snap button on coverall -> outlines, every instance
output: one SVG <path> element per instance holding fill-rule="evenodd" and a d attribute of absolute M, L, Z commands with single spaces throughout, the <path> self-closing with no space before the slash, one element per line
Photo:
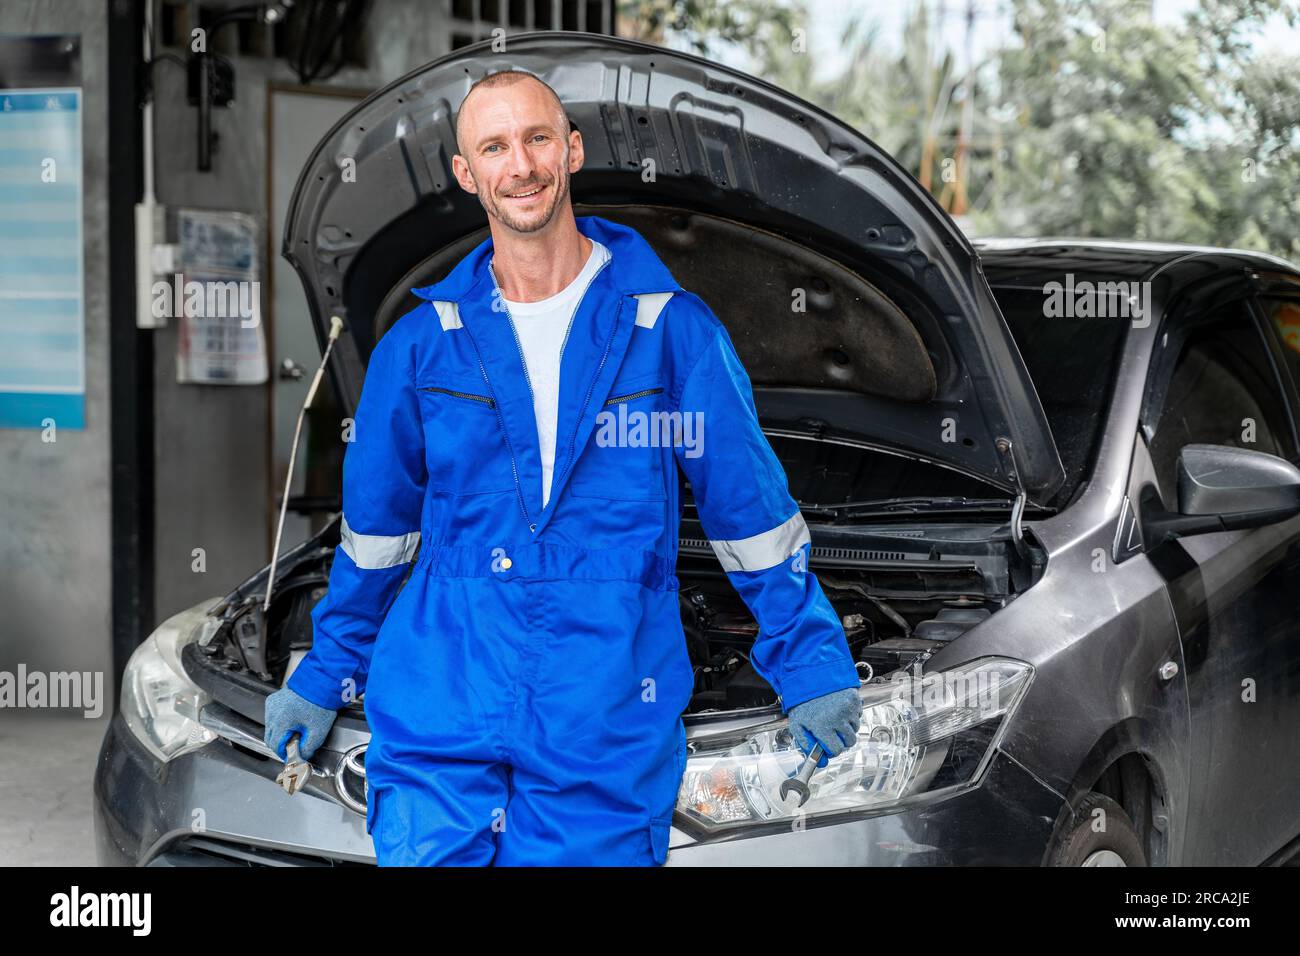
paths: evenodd
<path fill-rule="evenodd" d="M 368 784 L 367 824 L 379 864 L 649 865 L 662 863 L 686 757 L 684 712 L 695 684 L 681 623 L 675 574 L 682 489 L 677 469 L 689 480 L 701 523 L 728 577 L 761 626 L 751 663 L 779 694 L 784 708 L 859 683 L 843 629 L 808 565 L 809 535 L 779 463 L 759 427 L 749 381 L 726 330 L 701 299 L 681 288 L 639 232 L 600 217 L 578 217 L 578 229 L 612 253 L 579 304 L 562 351 L 554 485 L 546 507 L 541 506 L 541 472 L 534 409 L 518 344 L 488 268 L 493 246 L 488 237 L 437 284 L 412 290 L 423 302 L 398 320 L 373 349 L 343 466 L 343 521 L 326 594 L 313 610 L 314 645 L 287 682 L 295 693 L 334 709 L 362 694 L 372 735 L 365 761 Z"/>

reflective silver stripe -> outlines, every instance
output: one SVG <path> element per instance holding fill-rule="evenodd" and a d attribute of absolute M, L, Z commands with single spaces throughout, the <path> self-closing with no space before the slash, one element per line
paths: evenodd
<path fill-rule="evenodd" d="M 734 540 L 709 540 L 725 571 L 761 571 L 785 562 L 798 549 L 812 540 L 801 512 L 796 512 L 791 518 L 773 529 L 747 538 Z"/>
<path fill-rule="evenodd" d="M 660 293 L 644 293 L 635 295 L 638 301 L 635 325 L 639 327 L 653 328 L 661 311 L 673 293 L 668 291 Z"/>
<path fill-rule="evenodd" d="M 421 536 L 419 530 L 401 535 L 370 535 L 353 532 L 343 516 L 341 527 L 341 547 L 359 569 L 384 569 L 409 562 L 417 550 Z"/>
<path fill-rule="evenodd" d="M 436 300 L 432 302 L 437 312 L 443 331 L 463 328 L 457 302 Z"/>

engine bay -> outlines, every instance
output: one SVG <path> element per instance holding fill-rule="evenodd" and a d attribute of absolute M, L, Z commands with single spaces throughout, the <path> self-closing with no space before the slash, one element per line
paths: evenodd
<path fill-rule="evenodd" d="M 1022 590 L 1015 549 L 991 527 L 955 525 L 942 529 L 912 526 L 816 535 L 810 566 L 843 628 L 861 680 L 885 680 L 892 672 L 924 663 L 943 646 L 990 617 Z M 714 558 L 706 540 L 682 537 L 678 568 L 682 622 L 697 685 L 687 713 L 703 713 L 769 706 L 778 702 L 774 690 L 754 669 L 749 656 L 761 633 L 757 622 Z M 1041 572 L 1030 568 L 1022 583 L 1026 586 Z"/>
<path fill-rule="evenodd" d="M 1015 548 L 1007 524 L 957 522 L 943 525 L 906 523 L 815 530 L 810 565 L 843 627 L 862 680 L 884 680 L 895 671 L 921 665 L 946 644 L 992 616 L 1039 577 L 1046 559 L 1027 534 L 1023 548 Z M 773 706 L 779 702 L 774 689 L 756 671 L 749 658 L 761 628 L 722 569 L 696 521 L 682 521 L 678 560 L 679 606 L 686 647 L 695 676 L 695 689 L 686 714 L 707 714 Z M 307 653 L 312 643 L 312 610 L 325 593 L 338 531 L 329 529 L 284 557 L 268 614 L 260 613 L 264 582 L 255 576 L 230 595 L 217 611 L 222 621 L 200 649 L 209 664 L 279 687 L 292 657 Z"/>

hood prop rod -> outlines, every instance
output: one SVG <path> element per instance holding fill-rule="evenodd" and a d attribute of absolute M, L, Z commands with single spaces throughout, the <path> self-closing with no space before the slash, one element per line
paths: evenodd
<path fill-rule="evenodd" d="M 338 315 L 331 316 L 330 329 L 325 350 L 298 415 L 281 500 L 272 557 L 267 579 L 266 590 L 262 611 L 264 617 L 268 613 L 272 597 L 287 506 L 304 419 L 320 384 L 334 344 L 343 328 L 343 321 Z"/>
<path fill-rule="evenodd" d="M 995 446 L 1002 456 L 1006 467 L 1018 491 L 1012 506 L 1010 521 L 1010 529 L 1013 545 L 1018 555 L 1027 566 L 1032 565 L 1032 557 L 1025 541 L 1022 520 L 1027 501 L 1027 494 L 1019 477 L 1012 452 L 1012 443 L 1010 439 L 999 436 L 995 441 Z"/>

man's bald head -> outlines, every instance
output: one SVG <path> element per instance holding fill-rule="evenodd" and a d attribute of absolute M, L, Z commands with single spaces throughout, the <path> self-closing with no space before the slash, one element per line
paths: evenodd
<path fill-rule="evenodd" d="M 495 88 L 514 85 L 521 82 L 529 82 L 537 84 L 543 88 L 552 102 L 559 121 L 559 128 L 567 132 L 572 130 L 573 126 L 558 95 L 549 84 L 532 74 L 516 70 L 502 70 L 485 76 L 473 83 L 457 111 L 454 122 L 457 150 L 462 155 L 466 155 L 466 145 L 462 138 L 462 122 L 475 92 L 481 88 Z"/>
<path fill-rule="evenodd" d="M 496 231 L 501 228 L 519 235 L 536 233 L 563 219 L 574 229 L 569 193 L 570 177 L 582 168 L 585 157 L 581 134 L 572 125 L 557 94 L 546 83 L 529 73 L 512 70 L 491 74 L 475 83 L 462 102 L 456 116 L 457 153 L 451 157 L 452 172 L 463 191 L 477 195 Z"/>

